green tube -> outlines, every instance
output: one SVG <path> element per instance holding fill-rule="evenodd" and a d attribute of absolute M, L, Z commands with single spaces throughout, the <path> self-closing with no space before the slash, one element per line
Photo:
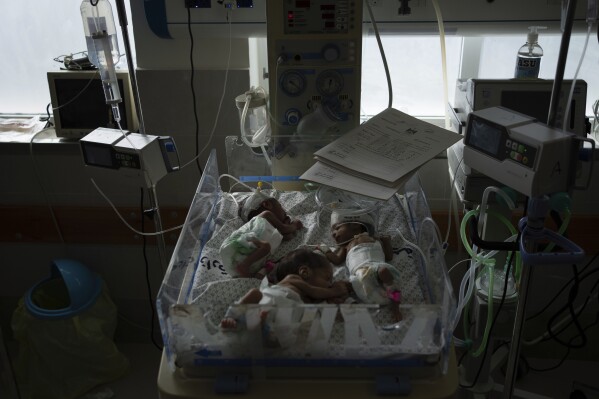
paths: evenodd
<path fill-rule="evenodd" d="M 481 355 L 484 351 L 487 345 L 491 326 L 493 317 L 493 298 L 494 276 L 494 267 L 489 264 L 485 270 L 489 275 L 489 283 L 487 303 L 487 320 L 481 344 L 477 350 L 472 354 L 473 357 L 477 357 Z"/>

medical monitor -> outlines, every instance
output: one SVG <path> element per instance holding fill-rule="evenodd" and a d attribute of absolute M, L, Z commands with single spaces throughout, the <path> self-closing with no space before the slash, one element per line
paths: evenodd
<path fill-rule="evenodd" d="M 113 118 L 111 106 L 106 103 L 101 81 L 98 71 L 55 71 L 47 73 L 50 94 L 54 118 L 54 126 L 57 137 L 68 138 L 80 138 L 100 127 L 119 129 Z M 121 129 L 134 132 L 138 130 L 138 121 L 128 71 L 117 71 L 117 75 L 122 101 L 119 105 L 121 117 Z"/>

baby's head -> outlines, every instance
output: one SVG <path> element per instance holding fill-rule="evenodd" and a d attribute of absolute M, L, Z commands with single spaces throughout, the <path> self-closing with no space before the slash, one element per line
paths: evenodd
<path fill-rule="evenodd" d="M 286 212 L 281 205 L 278 200 L 263 193 L 259 190 L 255 190 L 252 194 L 240 203 L 239 208 L 239 215 L 244 223 L 249 221 L 254 217 L 267 210 L 272 212 L 281 222 L 285 223 L 289 218 Z"/>
<path fill-rule="evenodd" d="M 333 275 L 333 268 L 331 264 L 325 256 L 310 249 L 304 248 L 299 248 L 290 252 L 286 255 L 278 262 L 276 272 L 277 281 L 284 279 L 287 275 L 294 274 L 298 275 L 308 283 L 312 285 L 326 288 L 331 286 Z"/>
<path fill-rule="evenodd" d="M 356 209 L 335 209 L 331 215 L 331 233 L 336 243 L 348 242 L 354 235 L 366 232 L 370 235 L 373 236 L 375 232 L 374 227 L 374 219 L 367 211 Z"/>

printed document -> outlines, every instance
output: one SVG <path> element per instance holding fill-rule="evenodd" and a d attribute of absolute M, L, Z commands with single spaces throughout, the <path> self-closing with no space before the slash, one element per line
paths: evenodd
<path fill-rule="evenodd" d="M 315 164 L 299 177 L 301 179 L 384 200 L 388 199 L 424 164 L 461 139 L 461 135 L 420 120 L 393 108 L 389 108 L 314 153 Z"/>
<path fill-rule="evenodd" d="M 420 120 L 393 108 L 388 108 L 363 124 L 350 131 L 336 140 L 314 153 L 315 159 L 343 172 L 390 187 L 396 187 L 402 182 L 402 178 L 413 172 L 462 138 L 459 134 L 450 131 Z"/>

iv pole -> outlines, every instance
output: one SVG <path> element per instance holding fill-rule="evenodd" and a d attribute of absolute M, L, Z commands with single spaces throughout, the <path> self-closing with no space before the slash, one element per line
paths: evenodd
<path fill-rule="evenodd" d="M 517 371 L 517 366 L 520 354 L 520 343 L 522 335 L 522 329 L 526 312 L 526 305 L 528 294 L 528 286 L 531 280 L 534 266 L 546 262 L 546 258 L 536 253 L 537 249 L 536 239 L 544 237 L 543 221 L 548 210 L 547 205 L 543 198 L 531 198 L 529 207 L 532 211 L 526 221 L 521 221 L 520 225 L 524 224 L 520 244 L 520 250 L 522 254 L 531 255 L 531 260 L 523 264 L 520 289 L 520 298 L 518 302 L 514 324 L 509 355 L 508 359 L 504 389 L 504 399 L 512 398 Z M 571 33 L 576 5 L 576 0 L 568 0 L 566 18 L 562 38 L 551 99 L 547 125 L 555 128 L 557 110 Z M 555 255 L 552 263 L 559 263 L 557 258 L 576 263 L 576 258 L 570 254 Z M 530 241 L 525 240 L 527 234 Z M 578 258 L 582 257 L 578 253 Z"/>
<path fill-rule="evenodd" d="M 115 0 L 116 3 L 117 13 L 125 47 L 125 50 L 135 105 L 139 123 L 139 132 L 145 135 L 145 128 L 140 100 L 134 65 L 131 53 L 131 48 L 127 26 L 128 24 L 124 0 Z M 156 188 L 155 183 L 152 183 L 152 187 L 148 190 L 151 206 L 154 211 L 153 220 L 155 225 L 156 231 L 163 232 L 162 222 L 156 196 Z M 161 269 L 164 273 L 168 265 L 166 258 L 166 248 L 164 234 L 158 234 L 157 237 L 158 250 Z M 142 219 L 145 215 L 141 215 Z"/>

